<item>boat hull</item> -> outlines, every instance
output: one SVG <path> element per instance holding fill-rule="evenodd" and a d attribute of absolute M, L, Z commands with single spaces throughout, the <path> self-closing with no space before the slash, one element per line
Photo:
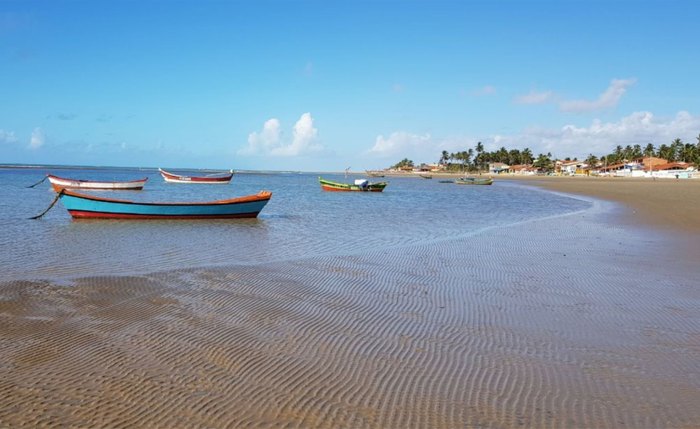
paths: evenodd
<path fill-rule="evenodd" d="M 232 170 L 226 174 L 214 176 L 190 176 L 178 175 L 159 169 L 160 174 L 166 182 L 173 183 L 202 184 L 228 184 L 232 180 L 233 174 Z"/>
<path fill-rule="evenodd" d="M 47 176 L 52 187 L 56 192 L 60 192 L 63 189 L 78 189 L 101 190 L 142 190 L 148 178 L 131 181 L 115 181 L 111 182 L 97 181 L 79 180 L 59 177 L 52 175 Z"/>
<path fill-rule="evenodd" d="M 370 183 L 365 186 L 359 186 L 359 185 L 334 182 L 319 178 L 319 180 L 321 187 L 324 191 L 337 192 L 382 192 L 387 185 L 387 182 Z"/>
<path fill-rule="evenodd" d="M 457 179 L 454 183 L 462 185 L 492 185 L 493 183 L 493 179 L 488 178 L 490 179 Z"/>
<path fill-rule="evenodd" d="M 63 190 L 60 196 L 61 202 L 73 218 L 78 219 L 217 219 L 250 218 L 256 217 L 269 201 L 272 194 L 266 190 L 257 194 L 225 200 L 206 202 L 184 203 L 151 203 L 102 198 L 67 190 Z"/>

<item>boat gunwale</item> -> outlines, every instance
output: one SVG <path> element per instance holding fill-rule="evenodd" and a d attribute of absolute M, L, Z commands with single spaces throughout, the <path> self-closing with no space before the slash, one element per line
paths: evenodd
<path fill-rule="evenodd" d="M 190 182 L 199 183 L 211 183 L 230 182 L 234 174 L 233 170 L 231 170 L 227 173 L 220 173 L 216 175 L 210 176 L 196 176 L 180 175 L 172 173 L 162 169 L 163 168 L 158 168 L 159 172 L 166 181 L 171 181 L 167 179 L 171 179 L 173 181 L 183 182 L 192 183 Z"/>
<path fill-rule="evenodd" d="M 55 183 L 50 181 L 53 179 L 60 181 L 77 183 L 94 184 L 106 184 L 104 185 L 113 184 L 131 184 L 144 183 L 148 181 L 149 177 L 147 177 L 140 179 L 124 181 L 99 181 L 80 179 L 72 179 L 58 176 L 50 174 L 46 174 L 49 180 L 52 184 Z"/>
<path fill-rule="evenodd" d="M 105 198 L 73 191 L 67 189 L 63 189 L 62 194 L 78 198 L 101 202 L 150 206 L 197 206 L 220 205 L 226 205 L 271 200 L 272 192 L 263 190 L 256 194 L 249 195 L 221 200 L 198 202 L 143 202 L 111 198 Z"/>

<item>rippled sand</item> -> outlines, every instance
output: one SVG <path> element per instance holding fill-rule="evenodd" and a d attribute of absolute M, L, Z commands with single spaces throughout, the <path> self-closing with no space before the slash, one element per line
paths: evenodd
<path fill-rule="evenodd" d="M 344 257 L 318 257 L 267 265 L 167 272 L 137 277 L 97 277 L 80 279 L 69 285 L 46 282 L 15 282 L 0 284 L 0 427 L 124 427 L 451 428 L 478 427 L 700 427 L 700 295 L 696 275 L 669 253 L 651 250 L 666 243 L 664 236 L 644 235 L 599 220 L 595 212 L 584 213 L 497 229 L 471 238 Z"/>

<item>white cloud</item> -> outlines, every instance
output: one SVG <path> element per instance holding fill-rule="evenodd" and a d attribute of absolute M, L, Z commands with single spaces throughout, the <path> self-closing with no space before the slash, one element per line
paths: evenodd
<path fill-rule="evenodd" d="M 554 95 L 551 91 L 547 91 L 539 92 L 532 89 L 528 94 L 522 95 L 515 98 L 515 102 L 518 104 L 541 104 L 546 103 L 552 101 Z"/>
<path fill-rule="evenodd" d="M 477 142 L 481 141 L 487 151 L 494 151 L 502 147 L 521 150 L 528 147 L 535 154 L 551 152 L 555 156 L 560 158 L 569 157 L 585 158 L 591 153 L 598 156 L 611 153 L 617 145 L 625 146 L 638 144 L 643 147 L 650 142 L 658 148 L 662 144 L 668 144 L 678 137 L 685 142 L 696 144 L 700 128 L 700 116 L 694 116 L 687 112 L 681 111 L 671 118 L 658 118 L 650 112 L 642 111 L 633 113 L 614 122 L 603 122 L 597 119 L 584 126 L 569 124 L 556 128 L 532 127 L 513 134 L 496 134 L 488 136 L 453 136 L 445 138 L 436 138 L 428 134 L 418 135 L 405 132 L 394 132 L 388 137 L 378 136 L 374 145 L 365 155 L 374 157 L 399 160 L 407 157 L 415 162 L 434 162 L 444 149 L 451 153 L 475 147 Z"/>
<path fill-rule="evenodd" d="M 565 112 L 585 112 L 596 111 L 615 107 L 627 90 L 627 88 L 633 85 L 637 80 L 632 78 L 630 79 L 613 79 L 608 87 L 597 99 L 592 101 L 586 100 L 568 100 L 562 101 L 559 105 L 560 109 Z"/>
<path fill-rule="evenodd" d="M 45 136 L 42 130 L 38 127 L 32 131 L 32 132 L 29 145 L 30 148 L 35 150 L 40 148 L 45 142 Z"/>
<path fill-rule="evenodd" d="M 491 136 L 483 140 L 488 150 L 494 150 L 502 146 L 522 149 L 528 146 L 534 153 L 545 153 L 550 152 L 559 157 L 584 157 L 591 153 L 598 155 L 609 153 L 618 145 L 624 146 L 637 144 L 644 146 L 648 143 L 652 143 L 657 147 L 663 144 L 669 144 L 674 138 L 680 138 L 686 142 L 695 143 L 700 127 L 700 116 L 694 116 L 684 111 L 679 112 L 672 118 L 657 118 L 650 112 L 634 112 L 616 122 L 602 122 L 598 119 L 594 120 L 587 127 L 568 124 L 558 128 L 528 128 L 518 134 L 506 136 Z"/>
<path fill-rule="evenodd" d="M 14 132 L 9 131 L 5 131 L 1 129 L 0 130 L 0 144 L 5 143 L 15 143 L 17 140 L 16 136 L 15 136 Z"/>
<path fill-rule="evenodd" d="M 294 135 L 292 145 L 282 145 L 272 150 L 270 154 L 281 156 L 295 156 L 322 150 L 322 146 L 317 143 L 317 137 L 318 131 L 313 125 L 313 119 L 310 113 L 304 113 L 297 122 L 294 127 Z"/>
<path fill-rule="evenodd" d="M 322 151 L 323 147 L 318 141 L 318 131 L 314 126 L 313 119 L 310 113 L 304 113 L 296 123 L 293 129 L 293 139 L 291 143 L 286 144 L 282 138 L 281 125 L 279 120 L 275 118 L 270 119 L 266 121 L 261 132 L 253 132 L 249 134 L 248 141 L 248 146 L 237 153 L 247 155 L 259 154 L 286 157 L 297 156 Z"/>
<path fill-rule="evenodd" d="M 267 153 L 280 145 L 280 123 L 278 119 L 273 118 L 266 121 L 261 132 L 253 132 L 248 135 L 248 147 L 240 151 L 241 154 L 246 154 Z"/>
<path fill-rule="evenodd" d="M 367 152 L 368 155 L 384 157 L 393 156 L 413 156 L 414 153 L 421 152 L 425 149 L 431 149 L 434 143 L 429 134 L 420 135 L 412 134 L 405 132 L 393 132 L 387 139 L 382 135 L 377 136 L 374 146 Z"/>
<path fill-rule="evenodd" d="M 636 79 L 631 78 L 627 79 L 613 79 L 607 89 L 594 100 L 567 100 L 551 91 L 539 91 L 531 90 L 528 94 L 517 96 L 513 101 L 518 104 L 535 104 L 558 103 L 559 109 L 564 112 L 579 113 L 599 111 L 616 107 L 628 88 L 636 83 Z"/>

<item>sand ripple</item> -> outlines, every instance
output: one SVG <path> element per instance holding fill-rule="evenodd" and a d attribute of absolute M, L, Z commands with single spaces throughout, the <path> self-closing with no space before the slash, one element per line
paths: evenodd
<path fill-rule="evenodd" d="M 692 427 L 700 425 L 700 346 L 698 296 L 691 274 L 674 272 L 673 260 L 655 257 L 660 268 L 643 273 L 636 269 L 638 261 L 651 260 L 653 256 L 633 246 L 639 239 L 624 231 L 580 219 L 551 220 L 469 238 L 351 256 L 310 258 L 273 264 L 172 271 L 137 277 L 93 277 L 61 285 L 39 282 L 11 282 L 0 286 L 0 427 L 220 427 L 353 428 L 562 427 Z M 571 238 L 552 246 L 549 231 Z"/>

